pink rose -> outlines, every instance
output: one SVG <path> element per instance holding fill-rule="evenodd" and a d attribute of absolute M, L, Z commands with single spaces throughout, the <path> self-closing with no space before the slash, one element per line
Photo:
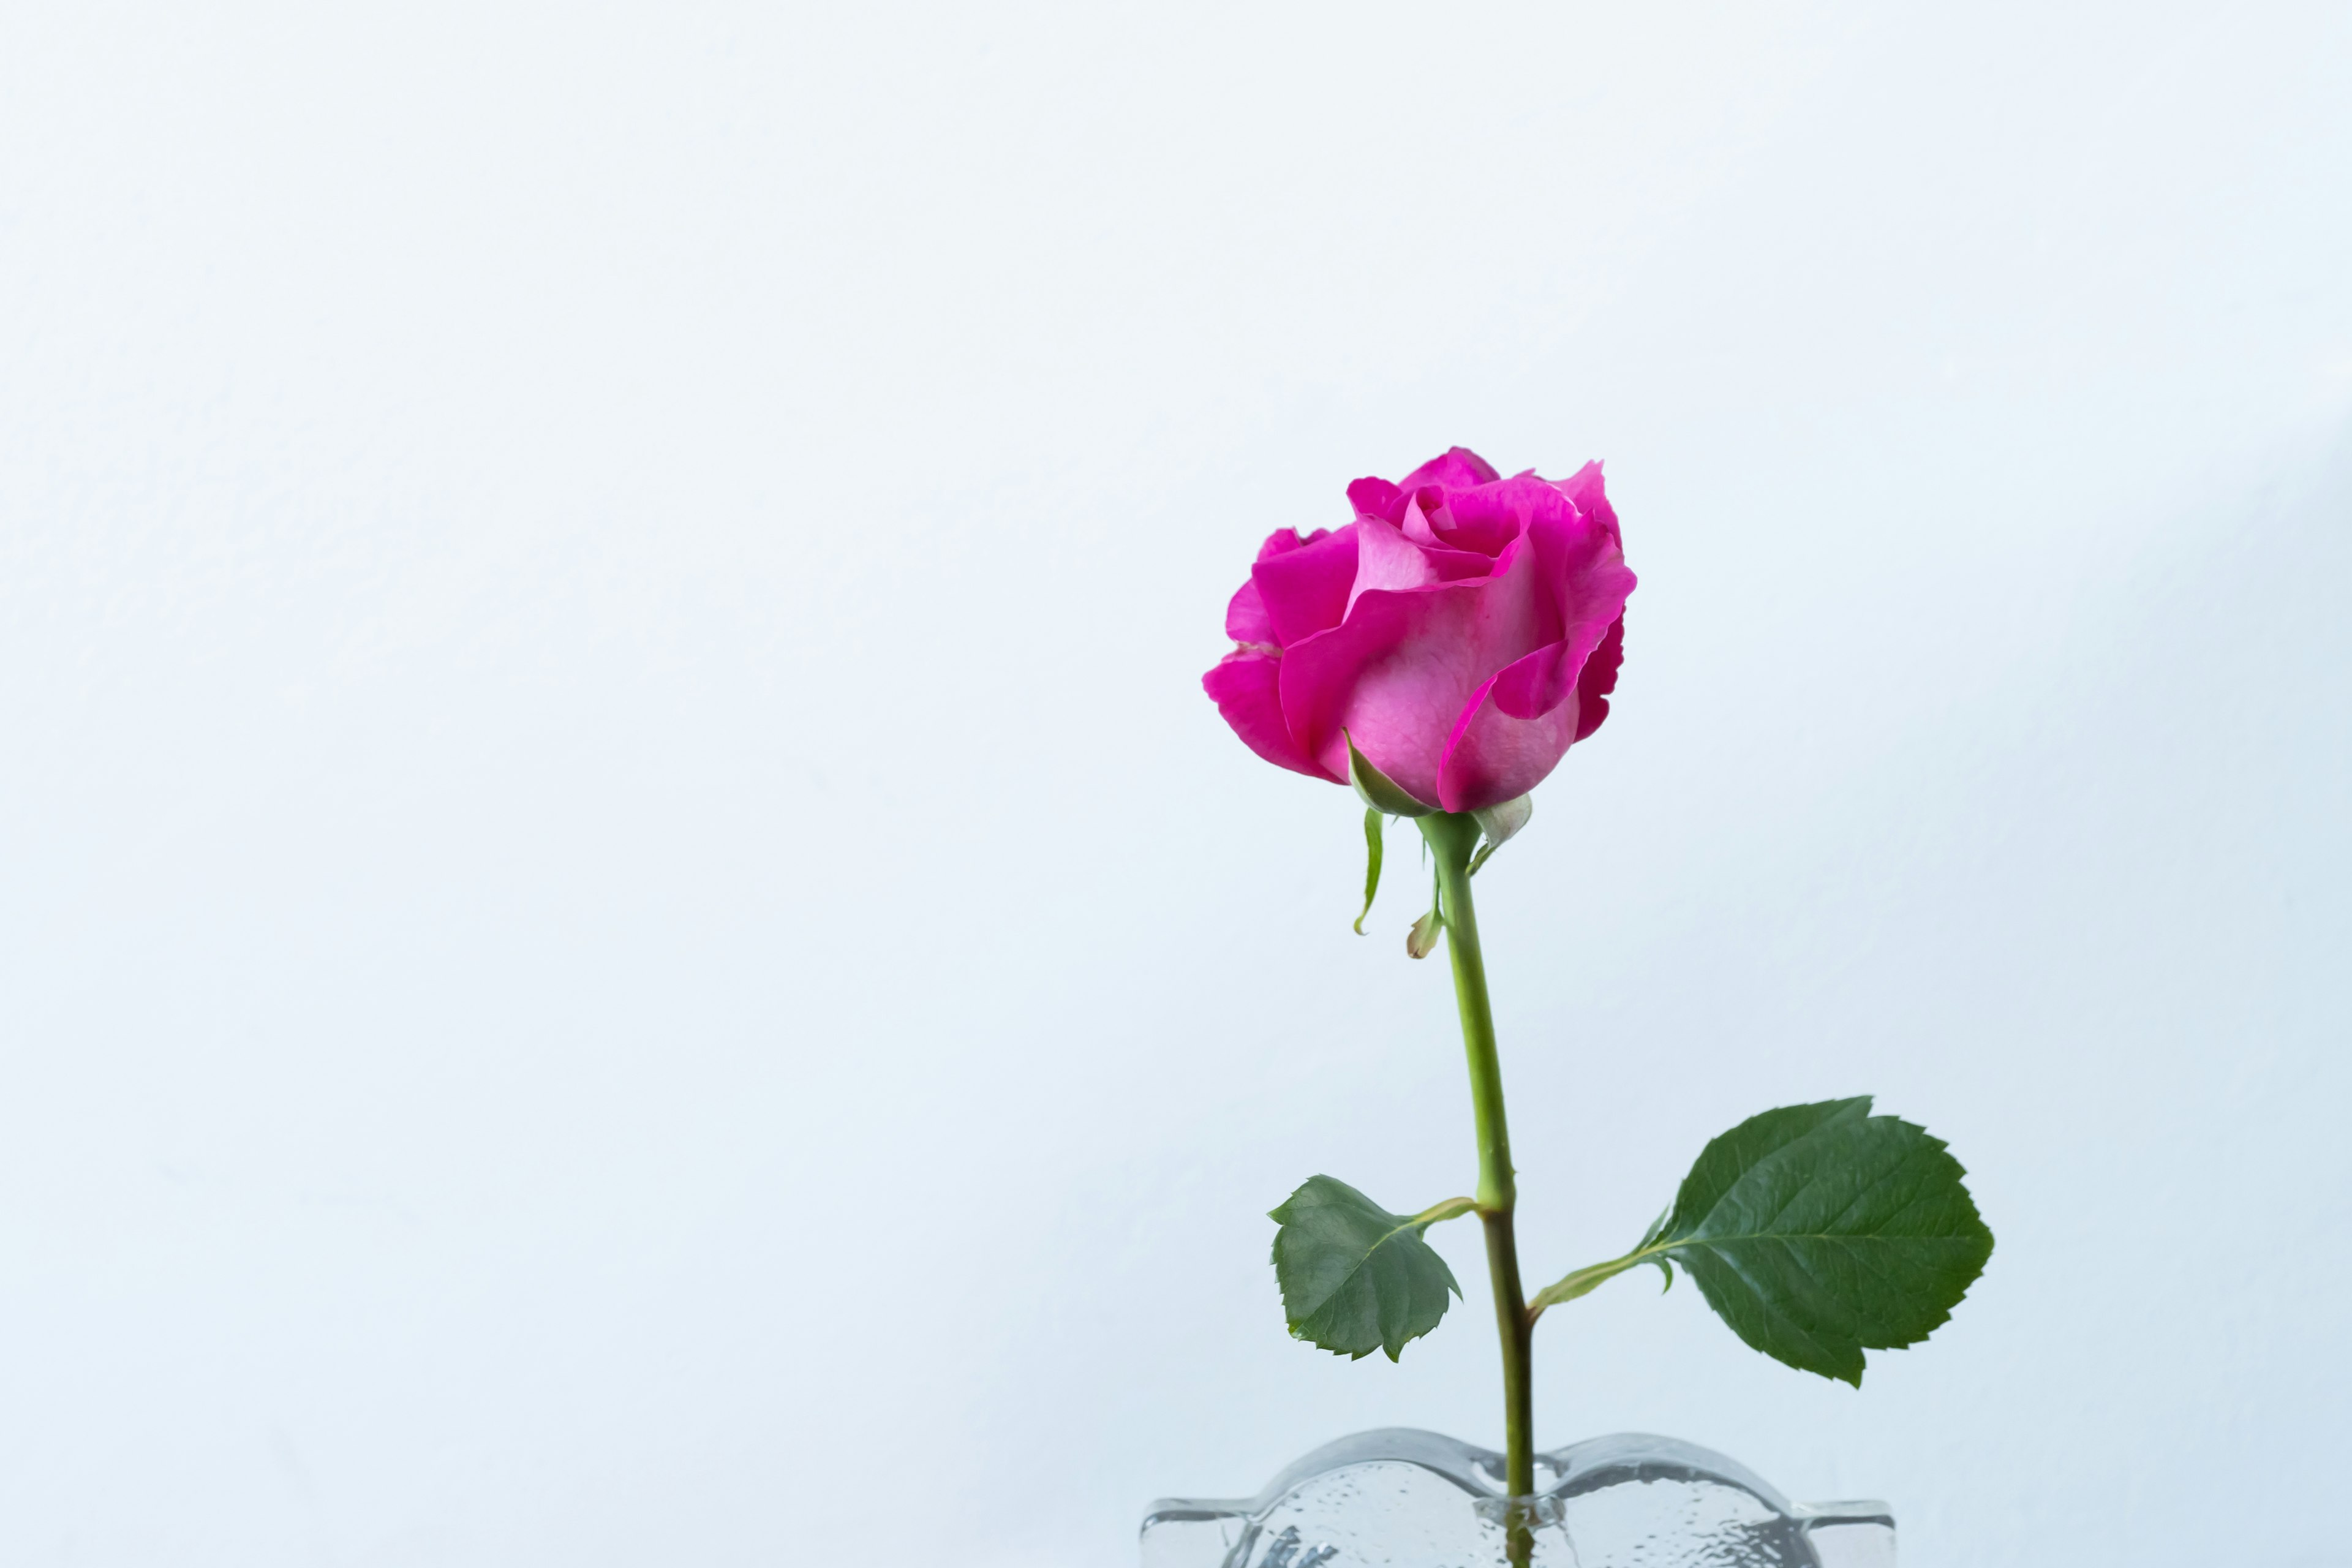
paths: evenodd
<path fill-rule="evenodd" d="M 1505 480 L 1477 455 L 1457 447 L 1395 483 L 1363 478 L 1348 488 L 1356 521 L 1337 530 L 1270 534 L 1227 611 L 1226 630 L 1238 645 L 1202 680 L 1234 731 L 1265 760 L 1342 784 L 1348 781 L 1348 742 L 1417 801 L 1452 812 L 1474 811 L 1525 795 L 1605 719 L 1622 656 L 1622 608 L 1634 585 L 1597 461 L 1560 482 L 1525 473 Z"/>

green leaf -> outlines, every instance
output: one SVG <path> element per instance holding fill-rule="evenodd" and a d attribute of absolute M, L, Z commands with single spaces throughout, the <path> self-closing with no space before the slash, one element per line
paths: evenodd
<path fill-rule="evenodd" d="M 1381 1349 L 1395 1362 L 1405 1343 L 1434 1329 L 1460 1288 L 1442 1258 L 1422 1238 L 1427 1226 L 1468 1212 L 1475 1205 L 1470 1198 L 1454 1198 L 1410 1217 L 1391 1214 L 1349 1185 L 1319 1173 L 1304 1184 L 1270 1215 L 1280 1225 L 1271 1252 L 1291 1333 L 1328 1351 L 1358 1359 Z"/>
<path fill-rule="evenodd" d="M 1416 799 L 1369 762 L 1356 748 L 1351 737 L 1342 731 L 1348 745 L 1349 761 L 1349 783 L 1367 806 L 1390 815 L 1410 817 L 1428 816 L 1433 809 Z"/>
<path fill-rule="evenodd" d="M 1643 1263 L 1681 1262 L 1717 1313 L 1748 1344 L 1792 1366 L 1860 1385 L 1866 1350 L 1897 1348 L 1920 1342 L 1944 1322 L 1984 1268 L 1995 1245 L 1963 1183 L 1964 1170 L 1940 1140 L 1894 1116 L 1871 1116 L 1868 1096 L 1768 1110 L 1710 1142 L 1683 1183 L 1673 1209 L 1633 1253 L 1574 1272 L 1536 1296 L 1531 1311 L 1582 1295 L 1617 1273 Z"/>
<path fill-rule="evenodd" d="M 1366 809 L 1364 830 L 1367 847 L 1367 869 L 1362 910 L 1354 923 L 1354 933 L 1363 935 L 1363 921 L 1368 916 L 1375 897 L 1381 871 L 1383 857 L 1383 814 L 1375 807 Z"/>

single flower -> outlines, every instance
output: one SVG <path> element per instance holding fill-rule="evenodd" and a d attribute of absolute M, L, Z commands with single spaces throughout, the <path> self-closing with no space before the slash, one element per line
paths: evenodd
<path fill-rule="evenodd" d="M 1225 628 L 1237 646 L 1202 680 L 1234 731 L 1263 759 L 1306 774 L 1345 784 L 1349 739 L 1367 760 L 1423 805 L 1454 813 L 1477 810 L 1524 796 L 1605 719 L 1622 656 L 1623 606 L 1634 585 L 1597 461 L 1563 481 L 1544 480 L 1529 471 L 1506 479 L 1475 453 L 1457 447 L 1395 483 L 1366 478 L 1348 487 L 1355 521 L 1302 537 L 1291 528 L 1272 533 L 1228 607 Z"/>

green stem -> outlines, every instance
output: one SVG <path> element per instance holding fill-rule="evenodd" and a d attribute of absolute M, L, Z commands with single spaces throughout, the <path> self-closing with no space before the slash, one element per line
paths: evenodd
<path fill-rule="evenodd" d="M 1480 1166 L 1475 1205 L 1484 1225 L 1501 1349 L 1505 1390 L 1507 1491 L 1516 1498 L 1533 1493 L 1531 1329 L 1519 1273 L 1514 1228 L 1516 1192 L 1497 1047 L 1468 871 L 1481 829 L 1472 815 L 1439 813 L 1417 819 L 1434 856 L 1472 1090 Z M 1508 1537 L 1509 1561 L 1516 1566 L 1528 1563 L 1533 1544 L 1523 1525 L 1514 1524 Z"/>

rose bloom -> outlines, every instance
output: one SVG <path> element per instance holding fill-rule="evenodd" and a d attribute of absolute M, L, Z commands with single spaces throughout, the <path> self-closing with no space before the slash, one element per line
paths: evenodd
<path fill-rule="evenodd" d="M 1563 481 L 1542 480 L 1530 470 L 1507 479 L 1467 448 L 1455 447 L 1394 483 L 1368 477 L 1348 487 L 1354 521 L 1302 537 L 1288 528 L 1269 535 L 1227 610 L 1226 631 L 1238 646 L 1203 678 L 1203 685 L 1240 739 L 1265 761 L 1336 784 L 1348 782 L 1349 739 L 1365 759 L 1422 804 L 1452 812 L 1478 810 L 1525 795 L 1605 719 L 1622 656 L 1622 610 L 1636 580 L 1623 563 L 1619 528 L 1596 461 Z"/>

